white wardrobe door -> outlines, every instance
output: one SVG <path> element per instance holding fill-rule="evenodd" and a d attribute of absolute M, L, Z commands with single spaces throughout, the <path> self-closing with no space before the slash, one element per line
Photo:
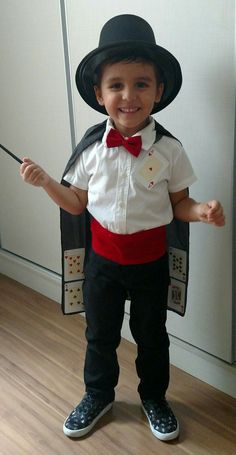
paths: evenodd
<path fill-rule="evenodd" d="M 234 138 L 235 104 L 235 52 L 234 48 L 235 32 L 234 0 L 177 0 L 150 0 L 147 4 L 136 0 L 113 2 L 101 0 L 95 14 L 96 0 L 67 0 L 68 25 L 72 70 L 74 74 L 79 61 L 89 52 L 98 46 L 99 34 L 102 26 L 110 18 L 118 14 L 129 13 L 140 15 L 150 23 L 154 30 L 158 44 L 170 50 L 180 62 L 183 72 L 183 86 L 175 101 L 155 117 L 161 123 L 183 142 L 199 180 L 191 189 L 191 195 L 198 200 L 208 200 L 215 198 L 221 200 L 225 208 L 227 223 L 223 230 L 197 223 L 191 225 L 190 281 L 187 312 L 184 318 L 171 313 L 168 314 L 168 330 L 173 336 L 215 356 L 230 362 L 232 358 L 232 222 Z M 76 110 L 76 123 L 77 139 L 81 136 L 85 129 L 104 118 L 84 103 L 78 95 L 75 85 L 73 85 Z"/>
<path fill-rule="evenodd" d="M 42 1 L 30 0 L 12 0 L 1 5 L 0 26 L 1 79 L 0 88 L 0 142 L 21 157 L 28 156 L 42 166 L 56 179 L 60 179 L 66 162 L 71 152 L 71 140 L 64 58 L 60 4 L 59 0 Z M 23 183 L 19 175 L 19 164 L 0 150 L 1 157 L 0 176 L 0 198 L 1 202 L 0 215 L 1 247 L 49 269 L 60 273 L 60 253 L 59 210 L 49 199 L 42 190 Z"/>

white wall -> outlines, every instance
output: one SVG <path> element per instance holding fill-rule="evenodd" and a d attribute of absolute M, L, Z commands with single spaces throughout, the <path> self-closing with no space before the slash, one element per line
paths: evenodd
<path fill-rule="evenodd" d="M 171 348 L 172 362 L 176 365 L 231 394 L 236 396 L 236 369 L 224 363 L 233 360 L 232 339 L 232 241 L 233 169 L 235 108 L 235 35 L 234 0 L 147 0 L 144 4 L 135 0 L 112 2 L 108 0 L 100 0 L 98 9 L 96 0 L 66 0 L 66 4 L 72 91 L 77 142 L 88 127 L 104 118 L 92 110 L 81 100 L 75 87 L 74 76 L 77 65 L 84 55 L 97 46 L 100 30 L 105 21 L 114 15 L 122 13 L 133 13 L 143 16 L 153 27 L 158 43 L 173 52 L 180 62 L 183 70 L 184 82 L 180 93 L 174 102 L 155 117 L 182 141 L 189 155 L 199 179 L 190 191 L 196 199 L 218 198 L 224 203 L 227 219 L 227 227 L 220 229 L 198 224 L 191 225 L 191 248 L 190 281 L 187 313 L 183 319 L 171 313 L 168 318 L 168 329 L 171 336 Z M 1 77 L 0 94 L 1 111 L 0 116 L 0 132 L 1 142 L 21 156 L 28 155 L 43 165 L 55 178 L 59 179 L 71 150 L 71 136 L 65 68 L 60 5 L 59 0 L 44 1 L 32 0 L 12 0 L 2 5 L 0 20 Z M 56 300 L 60 299 L 60 284 L 56 273 L 60 273 L 59 211 L 42 191 L 23 184 L 18 174 L 18 164 L 1 153 L 0 183 L 1 206 L 0 211 L 1 233 L 0 270 Z M 122 333 L 130 338 L 127 318 Z M 16 258 L 15 254 L 27 259 Z M 3 251 L 8 249 L 13 255 Z"/>

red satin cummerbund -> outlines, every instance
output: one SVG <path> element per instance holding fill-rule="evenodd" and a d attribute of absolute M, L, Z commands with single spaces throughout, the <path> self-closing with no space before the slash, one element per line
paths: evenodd
<path fill-rule="evenodd" d="M 140 264 L 155 261 L 165 254 L 167 249 L 166 242 L 166 228 L 163 226 L 130 234 L 119 234 L 111 232 L 102 226 L 94 219 L 91 221 L 92 241 L 92 249 L 98 254 L 110 260 L 122 265 Z"/>

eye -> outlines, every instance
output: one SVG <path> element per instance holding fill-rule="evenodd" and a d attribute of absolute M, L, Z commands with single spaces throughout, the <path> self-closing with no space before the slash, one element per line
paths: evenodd
<path fill-rule="evenodd" d="M 140 81 L 136 83 L 137 87 L 143 89 L 141 88 L 146 88 L 150 85 L 146 82 L 144 81 Z"/>
<path fill-rule="evenodd" d="M 108 87 L 112 90 L 116 90 L 114 91 L 118 90 L 117 91 L 122 89 L 122 84 L 119 82 L 117 82 L 112 84 Z"/>

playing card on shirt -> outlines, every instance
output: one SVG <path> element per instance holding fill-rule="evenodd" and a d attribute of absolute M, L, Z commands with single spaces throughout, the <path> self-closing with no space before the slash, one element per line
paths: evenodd
<path fill-rule="evenodd" d="M 151 150 L 147 155 L 142 161 L 136 172 L 136 176 L 139 182 L 143 184 L 147 189 L 151 189 L 159 180 L 161 175 L 168 165 L 168 162 L 161 154 L 154 150 Z"/>

